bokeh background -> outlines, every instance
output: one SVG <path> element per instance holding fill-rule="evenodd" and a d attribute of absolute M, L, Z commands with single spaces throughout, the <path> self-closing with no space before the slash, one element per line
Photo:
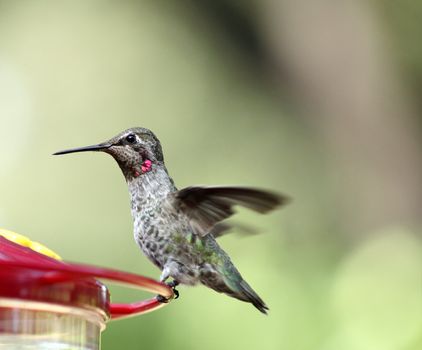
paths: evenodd
<path fill-rule="evenodd" d="M 262 187 L 288 194 L 294 201 L 284 209 L 263 217 L 241 210 L 236 220 L 259 228 L 264 233 L 243 238 L 235 234 L 221 238 L 221 243 L 243 274 L 272 309 L 267 318 L 250 306 L 203 288 L 180 288 L 181 298 L 162 310 L 140 317 L 109 324 L 103 336 L 103 349 L 227 349 L 416 350 L 422 348 L 422 242 L 421 237 L 422 167 L 421 119 L 422 107 L 422 1 L 313 0 L 253 1 L 219 0 L 198 1 L 180 0 L 0 1 L 0 226 L 19 232 L 48 245 L 69 260 L 123 269 L 157 278 L 160 272 L 140 253 L 133 240 L 128 196 L 121 172 L 108 155 L 86 154 L 52 157 L 52 151 L 100 142 L 131 126 L 143 126 L 152 129 L 162 141 L 167 165 L 179 188 L 192 184 L 240 184 Z M 147 296 L 112 288 L 114 300 L 128 301 Z"/>

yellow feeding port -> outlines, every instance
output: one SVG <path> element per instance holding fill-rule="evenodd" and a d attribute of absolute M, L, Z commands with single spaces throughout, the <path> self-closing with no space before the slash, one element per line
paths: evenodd
<path fill-rule="evenodd" d="M 1 236 L 13 242 L 22 246 L 27 247 L 39 253 L 50 257 L 58 260 L 62 260 L 60 256 L 53 251 L 41 244 L 37 242 L 32 241 L 27 237 L 5 229 L 0 228 L 0 236 Z"/>

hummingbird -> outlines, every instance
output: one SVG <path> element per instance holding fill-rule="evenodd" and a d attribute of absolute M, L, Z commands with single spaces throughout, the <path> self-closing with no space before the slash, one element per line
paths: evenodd
<path fill-rule="evenodd" d="M 126 130 L 107 141 L 99 144 L 56 152 L 54 155 L 91 151 L 99 151 L 107 153 L 113 157 L 118 164 L 126 180 L 130 195 L 131 209 L 134 226 L 134 238 L 142 251 L 161 271 L 160 281 L 164 283 L 171 279 L 167 284 L 174 288 L 176 298 L 179 294 L 175 287 L 180 284 L 192 286 L 200 283 L 216 291 L 252 304 L 265 315 L 269 308 L 259 296 L 243 278 L 227 254 L 217 242 L 216 238 L 224 233 L 229 227 L 224 221 L 235 213 L 234 207 L 239 205 L 260 213 L 266 213 L 287 202 L 287 197 L 260 189 L 234 186 L 191 186 L 178 190 L 166 168 L 160 141 L 150 129 L 138 127 Z"/>

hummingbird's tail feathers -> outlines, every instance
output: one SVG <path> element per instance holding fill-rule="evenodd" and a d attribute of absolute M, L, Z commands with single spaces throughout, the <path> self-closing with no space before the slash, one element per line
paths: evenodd
<path fill-rule="evenodd" d="M 242 301 L 251 303 L 262 313 L 266 314 L 269 309 L 265 303 L 242 277 L 235 267 L 231 264 L 226 264 L 224 269 L 219 268 L 208 264 L 203 266 L 200 279 L 203 284 L 212 289 L 220 293 L 222 293 Z"/>
<path fill-rule="evenodd" d="M 267 305 L 265 303 L 249 285 L 246 281 L 242 280 L 240 283 L 240 292 L 243 298 L 245 299 L 240 299 L 251 303 L 258 309 L 258 310 L 264 314 L 266 314 L 269 309 Z"/>
<path fill-rule="evenodd" d="M 216 259 L 211 263 L 206 263 L 201 266 L 200 273 L 201 271 L 200 279 L 203 284 L 215 290 L 216 291 L 246 302 L 252 303 L 260 312 L 266 314 L 269 309 L 265 303 L 244 279 L 231 261 L 229 257 L 219 246 L 213 237 L 208 237 L 207 241 L 209 246 L 213 245 Z"/>

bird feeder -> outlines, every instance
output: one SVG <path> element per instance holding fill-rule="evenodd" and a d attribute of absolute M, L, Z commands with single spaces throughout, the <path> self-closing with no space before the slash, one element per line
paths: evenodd
<path fill-rule="evenodd" d="M 100 349 L 100 334 L 106 327 L 108 321 L 141 314 L 152 311 L 167 304 L 158 301 L 156 297 L 147 300 L 126 304 L 110 303 L 110 295 L 107 288 L 99 279 L 158 294 L 169 300 L 173 298 L 173 290 L 166 285 L 145 277 L 129 273 L 104 268 L 64 262 L 54 253 L 45 247 L 13 232 L 0 229 L 0 348 L 15 349 L 86 349 L 93 350 Z"/>

